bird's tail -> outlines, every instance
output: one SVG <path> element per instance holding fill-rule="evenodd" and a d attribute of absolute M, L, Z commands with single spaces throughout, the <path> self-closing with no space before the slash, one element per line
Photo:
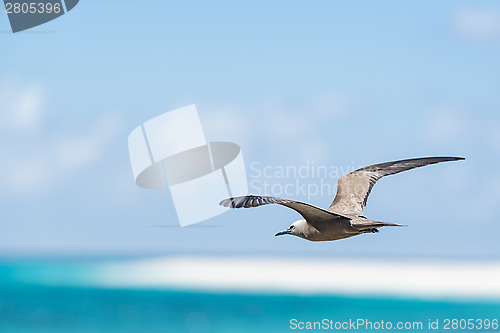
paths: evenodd
<path fill-rule="evenodd" d="M 376 228 L 387 226 L 407 227 L 407 225 L 385 222 L 370 220 L 352 220 L 351 223 L 353 226 L 358 227 L 367 228 L 365 227 Z"/>
<path fill-rule="evenodd" d="M 408 225 L 407 225 L 392 223 L 385 222 L 375 221 L 377 223 L 381 226 L 393 226 L 404 227 L 408 227 Z"/>

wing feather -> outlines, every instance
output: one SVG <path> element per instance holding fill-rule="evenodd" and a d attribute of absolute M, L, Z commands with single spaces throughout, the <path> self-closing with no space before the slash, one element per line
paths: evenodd
<path fill-rule="evenodd" d="M 451 161 L 462 160 L 465 158 L 459 157 L 427 157 L 389 162 L 373 165 L 356 170 L 339 178 L 338 183 L 337 194 L 328 210 L 340 214 L 361 216 L 363 213 L 363 209 L 366 205 L 368 197 L 373 187 L 379 179 L 385 176 L 394 174 L 415 168 L 437 163 Z"/>
<path fill-rule="evenodd" d="M 302 202 L 289 199 L 267 196 L 261 196 L 247 195 L 249 196 L 244 196 L 229 198 L 221 201 L 220 205 L 225 207 L 236 208 L 247 208 L 270 204 L 279 204 L 290 208 L 296 211 L 304 217 L 309 223 L 313 224 L 317 221 L 323 221 L 328 219 L 332 220 L 336 218 L 346 218 L 343 215 L 330 211 Z"/>

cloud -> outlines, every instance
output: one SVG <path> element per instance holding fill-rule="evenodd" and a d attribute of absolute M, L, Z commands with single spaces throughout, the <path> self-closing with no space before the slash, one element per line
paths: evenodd
<path fill-rule="evenodd" d="M 204 108 L 198 107 L 200 118 L 202 122 L 205 136 L 207 141 L 230 141 L 238 143 L 246 142 L 251 140 L 253 128 L 249 124 L 255 122 L 254 117 L 259 117 L 254 113 L 242 111 L 240 107 L 232 106 L 219 106 L 215 107 L 211 106 Z"/>
<path fill-rule="evenodd" d="M 25 132 L 34 130 L 40 125 L 43 110 L 45 91 L 41 85 L 33 84 L 22 86 L 10 80 L 3 80 L 0 84 L 0 118 L 2 122 L 1 126 L 2 130 L 15 131 L 21 131 Z"/>
<path fill-rule="evenodd" d="M 313 96 L 304 103 L 288 106 L 278 101 L 268 101 L 254 107 L 238 107 L 216 106 L 200 109 L 201 118 L 207 140 L 215 140 L 213 139 L 232 141 L 246 147 L 253 147 L 267 145 L 286 147 L 300 150 L 293 155 L 298 155 L 308 159 L 319 161 L 325 153 L 328 147 L 319 144 L 322 131 L 331 131 L 331 127 L 335 120 L 352 113 L 354 104 L 351 98 L 343 95 L 330 93 Z"/>
<path fill-rule="evenodd" d="M 4 178 L 4 184 L 9 189 L 19 193 L 27 193 L 45 186 L 48 179 L 47 175 L 49 174 L 49 164 L 47 159 L 43 157 L 29 154 L 24 156 L 9 156 L 13 159 L 7 168 L 3 168 L 1 177 Z"/>
<path fill-rule="evenodd" d="M 75 172 L 96 162 L 100 156 L 104 154 L 108 144 L 117 131 L 117 119 L 109 115 L 101 116 L 88 126 L 71 124 L 64 124 L 54 130 L 50 130 L 44 126 L 42 120 L 46 108 L 45 103 L 48 97 L 42 86 L 13 84 L 4 80 L 0 85 L 0 111 L 0 123 L 6 135 L 0 146 L 0 152 L 4 158 L 0 168 L 0 184 L 11 193 L 29 194 L 48 189 Z M 72 134 L 61 134 L 67 132 L 67 127 L 73 128 Z"/>
<path fill-rule="evenodd" d="M 437 144 L 448 144 L 456 141 L 463 137 L 468 123 L 462 114 L 462 112 L 458 107 L 447 105 L 440 105 L 433 110 L 424 130 L 425 140 Z"/>
<path fill-rule="evenodd" d="M 476 110 L 471 110 L 448 103 L 449 104 L 442 104 L 432 108 L 422 127 L 421 133 L 423 141 L 433 146 L 450 148 L 457 147 L 465 148 L 472 146 L 480 147 L 489 154 L 499 156 L 500 150 L 500 118 L 495 114 L 493 108 L 491 114 Z"/>
<path fill-rule="evenodd" d="M 310 96 L 307 100 L 290 104 L 277 100 L 268 100 L 256 105 L 197 105 L 203 127 L 206 141 L 227 141 L 236 143 L 242 148 L 243 156 L 247 166 L 253 161 L 280 161 L 287 164 L 302 164 L 306 161 L 324 164 L 331 155 L 331 145 L 324 139 L 326 135 L 331 135 L 332 129 L 339 119 L 350 116 L 355 110 L 355 104 L 352 97 L 343 94 L 335 93 L 324 93 Z"/>
<path fill-rule="evenodd" d="M 459 156 L 463 156 L 467 159 L 462 167 L 449 170 L 446 175 L 437 180 L 443 188 L 454 193 L 468 193 L 467 197 L 457 197 L 456 200 L 464 200 L 460 205 L 468 209 L 460 210 L 461 220 L 468 221 L 473 220 L 478 223 L 491 223 L 494 219 L 495 213 L 494 208 L 500 196 L 500 173 L 496 167 L 500 157 L 500 137 L 499 133 L 500 127 L 500 121 L 496 114 L 482 114 L 476 110 L 472 112 L 466 108 L 460 108 L 449 105 L 435 107 L 423 126 L 422 141 L 427 142 L 431 150 L 458 152 Z"/>
<path fill-rule="evenodd" d="M 62 168 L 79 168 L 90 164 L 98 159 L 98 157 L 104 153 L 104 145 L 115 135 L 118 130 L 117 125 L 118 121 L 112 115 L 102 115 L 95 123 L 92 128 L 88 129 L 85 133 L 78 136 L 60 138 L 52 143 L 52 148 L 51 153 L 58 165 Z"/>
<path fill-rule="evenodd" d="M 340 94 L 320 94 L 313 97 L 310 103 L 309 110 L 313 115 L 319 117 L 323 117 L 324 119 L 339 118 L 348 114 L 353 111 L 354 105 L 353 101 L 350 97 Z"/>
<path fill-rule="evenodd" d="M 491 149 L 500 154 L 500 122 L 496 122 L 498 123 L 492 123 L 487 126 L 484 131 L 485 139 L 486 139 L 486 143 Z"/>
<path fill-rule="evenodd" d="M 477 40 L 500 40 L 500 10 L 484 9 L 461 9 L 456 12 L 454 16 L 454 28 L 458 34 L 464 37 Z"/>
<path fill-rule="evenodd" d="M 472 220 L 478 224 L 496 223 L 496 209 L 500 196 L 500 171 L 493 171 L 490 172 L 479 180 L 479 184 L 476 185 L 476 191 L 468 203 L 469 207 L 474 207 L 473 211 L 468 211 L 466 216 L 470 217 L 469 221 Z"/>

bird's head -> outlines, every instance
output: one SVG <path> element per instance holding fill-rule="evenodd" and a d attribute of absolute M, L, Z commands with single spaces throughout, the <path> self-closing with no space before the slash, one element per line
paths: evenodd
<path fill-rule="evenodd" d="M 286 234 L 298 236 L 298 237 L 305 238 L 304 233 L 305 228 L 307 223 L 305 220 L 298 220 L 290 225 L 289 228 L 283 231 L 276 233 L 275 236 L 285 235 Z"/>

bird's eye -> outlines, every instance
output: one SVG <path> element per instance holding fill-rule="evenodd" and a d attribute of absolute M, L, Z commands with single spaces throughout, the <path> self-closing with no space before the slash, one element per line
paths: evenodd
<path fill-rule="evenodd" d="M 289 228 L 290 230 L 294 229 L 294 226 L 292 224 Z"/>

